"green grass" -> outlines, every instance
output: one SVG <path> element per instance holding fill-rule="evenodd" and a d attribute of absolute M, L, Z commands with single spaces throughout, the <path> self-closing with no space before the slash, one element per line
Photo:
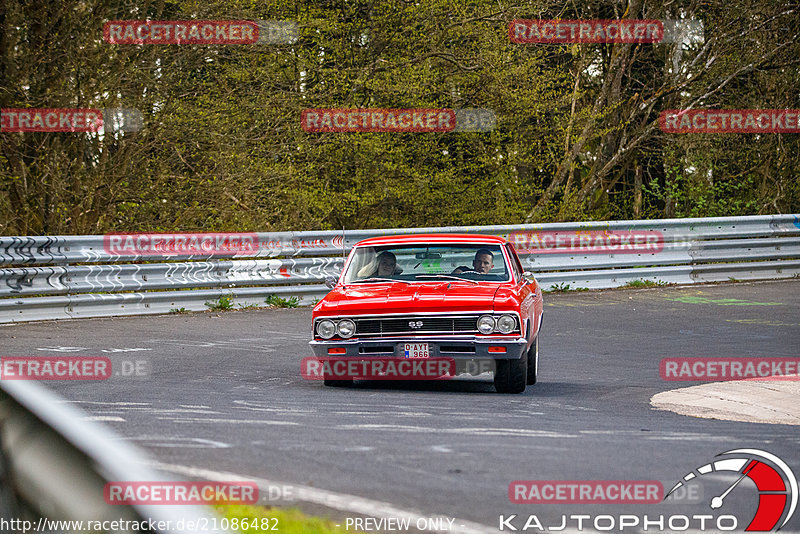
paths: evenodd
<path fill-rule="evenodd" d="M 337 527 L 334 521 L 306 515 L 297 509 L 269 508 L 250 505 L 221 505 L 214 508 L 220 515 L 230 521 L 229 531 L 257 533 L 279 532 L 283 534 L 342 534 L 348 532 L 343 526 Z M 238 528 L 234 528 L 234 520 L 238 524 Z M 246 525 L 242 525 L 242 521 L 246 521 Z"/>
<path fill-rule="evenodd" d="M 565 283 L 560 283 L 562 284 L 553 284 L 547 292 L 565 292 L 570 290 L 570 285 Z"/>
<path fill-rule="evenodd" d="M 544 292 L 551 293 L 568 292 L 572 291 L 575 292 L 579 292 L 590 291 L 590 289 L 585 287 L 579 287 L 573 288 L 568 284 L 563 283 L 559 284 L 553 284 L 549 290 L 545 290 Z"/>
<path fill-rule="evenodd" d="M 189 313 L 189 309 L 188 311 L 185 307 L 180 307 L 182 308 L 174 308 L 170 309 L 170 313 L 177 314 L 182 314 Z"/>
<path fill-rule="evenodd" d="M 624 287 L 635 288 L 647 288 L 667 286 L 667 282 L 661 281 L 656 281 L 646 280 L 640 279 L 642 280 L 632 280 L 627 282 Z"/>
<path fill-rule="evenodd" d="M 233 309 L 233 295 L 224 295 L 219 297 L 216 301 L 206 301 L 204 305 L 208 306 L 211 311 L 227 311 Z"/>
<path fill-rule="evenodd" d="M 282 297 L 272 294 L 267 297 L 265 301 L 270 307 L 277 308 L 297 308 L 299 305 L 299 300 L 297 296 L 293 296 L 286 298 Z"/>

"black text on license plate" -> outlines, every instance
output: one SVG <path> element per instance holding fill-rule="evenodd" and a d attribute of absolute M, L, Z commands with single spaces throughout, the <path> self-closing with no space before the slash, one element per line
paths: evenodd
<path fill-rule="evenodd" d="M 409 358 L 430 358 L 430 352 L 429 343 L 404 343 L 404 357 Z"/>

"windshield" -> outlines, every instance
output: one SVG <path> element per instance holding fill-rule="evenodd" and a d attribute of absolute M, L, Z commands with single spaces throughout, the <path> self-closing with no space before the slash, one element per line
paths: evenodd
<path fill-rule="evenodd" d="M 371 247 L 360 247 L 356 249 L 345 273 L 344 284 L 369 283 L 393 280 L 410 282 L 432 280 L 465 280 L 473 283 L 509 281 L 509 272 L 500 245 L 439 244 L 435 245 L 414 245 Z"/>

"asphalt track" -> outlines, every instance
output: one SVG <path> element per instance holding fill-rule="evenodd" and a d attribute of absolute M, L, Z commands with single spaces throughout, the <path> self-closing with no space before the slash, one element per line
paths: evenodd
<path fill-rule="evenodd" d="M 668 489 L 686 473 L 732 448 L 757 448 L 779 455 L 800 476 L 800 433 L 797 426 L 700 419 L 654 409 L 648 404 L 653 394 L 694 383 L 665 382 L 659 378 L 659 359 L 671 356 L 796 357 L 800 352 L 800 281 L 787 281 L 673 288 L 546 294 L 543 328 L 540 339 L 540 382 L 521 395 L 496 395 L 489 379 L 423 383 L 359 383 L 351 389 L 332 389 L 299 376 L 299 359 L 312 354 L 308 346 L 311 309 L 268 310 L 19 324 L 0 328 L 4 356 L 74 355 L 111 356 L 118 370 L 122 360 L 144 362 L 148 377 L 115 376 L 102 382 L 48 382 L 53 389 L 145 450 L 161 464 L 183 476 L 228 477 L 232 474 L 295 485 L 294 494 L 272 504 L 295 505 L 341 519 L 355 515 L 400 515 L 404 513 L 455 518 L 454 531 L 496 531 L 499 515 L 519 514 L 513 523 L 518 529 L 532 513 L 546 526 L 560 526 L 562 514 L 711 514 L 707 502 L 736 479 L 714 474 L 701 484 L 702 502 L 612 505 L 558 504 L 511 504 L 507 493 L 513 480 L 659 480 Z M 744 484 L 727 499 L 724 512 L 737 515 L 741 532 L 756 510 L 754 486 Z M 800 511 L 782 531 L 800 532 Z"/>

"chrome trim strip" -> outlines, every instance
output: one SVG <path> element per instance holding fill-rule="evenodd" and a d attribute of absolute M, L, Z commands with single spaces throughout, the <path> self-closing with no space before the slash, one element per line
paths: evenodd
<path fill-rule="evenodd" d="M 415 314 L 403 314 L 379 316 L 364 316 L 360 315 L 348 317 L 354 320 L 404 320 L 408 318 L 418 318 L 422 319 L 426 318 L 435 319 L 465 319 L 476 318 L 486 314 L 476 313 L 446 315 L 440 314 L 426 314 L 419 313 Z"/>
<path fill-rule="evenodd" d="M 491 314 L 496 313 L 491 310 L 467 310 L 469 311 L 461 310 L 460 311 L 442 312 L 403 313 L 395 313 L 359 314 L 355 314 L 339 316 L 321 316 L 315 319 L 320 320 L 324 318 L 348 318 L 355 319 L 365 317 L 378 317 L 395 316 L 400 318 L 407 317 L 427 316 L 430 315 L 443 316 L 450 315 L 448 316 L 460 315 L 466 317 L 476 314 Z M 507 313 L 517 313 L 515 312 L 495 312 L 500 314 Z"/>
<path fill-rule="evenodd" d="M 436 312 L 408 313 L 400 314 L 396 313 L 372 314 L 355 314 L 331 316 L 319 316 L 314 319 L 314 324 L 324 319 L 337 320 L 348 318 L 356 321 L 365 318 L 376 318 L 389 319 L 394 318 L 398 319 L 413 318 L 436 317 L 459 318 L 472 318 L 474 315 L 476 319 L 481 315 L 486 314 L 495 314 L 499 315 L 506 314 L 514 314 L 519 320 L 519 314 L 516 312 L 494 312 L 490 310 L 478 311 Z"/>
<path fill-rule="evenodd" d="M 387 332 L 383 332 L 372 334 L 370 333 L 357 335 L 360 338 L 372 338 L 391 335 L 404 335 L 412 333 L 416 334 L 449 335 L 454 335 L 453 331 L 441 330 L 432 330 L 428 331 L 422 330 L 407 330 L 409 331 Z M 469 334 L 478 333 L 477 329 L 473 330 L 459 330 L 455 332 L 458 334 Z"/>
<path fill-rule="evenodd" d="M 410 318 L 426 318 L 471 319 L 477 320 L 482 315 L 487 314 L 498 317 L 502 315 L 511 315 L 515 317 L 517 323 L 515 329 L 507 335 L 521 334 L 522 324 L 519 313 L 507 311 L 496 312 L 492 311 L 473 311 L 465 312 L 460 311 L 456 312 L 439 312 L 396 314 L 397 313 L 385 314 L 347 315 L 339 316 L 323 316 L 315 318 L 312 327 L 312 336 L 318 337 L 316 333 L 318 322 L 325 319 L 336 321 L 347 318 L 356 322 L 356 333 L 358 329 L 358 320 L 402 320 Z M 476 330 L 440 331 L 421 331 L 381 332 L 362 334 L 355 334 L 351 339 L 378 339 L 383 336 L 416 334 L 435 335 L 447 334 L 453 336 L 473 334 L 480 331 Z"/>

